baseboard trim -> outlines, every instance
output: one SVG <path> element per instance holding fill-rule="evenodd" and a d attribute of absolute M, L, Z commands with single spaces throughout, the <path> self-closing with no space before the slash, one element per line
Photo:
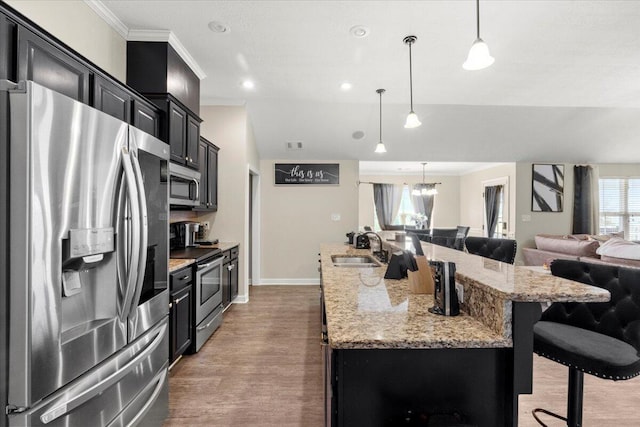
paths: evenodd
<path fill-rule="evenodd" d="M 260 283 L 254 283 L 253 286 L 258 286 L 281 285 L 320 285 L 320 278 L 305 279 L 299 278 L 301 279 L 266 279 L 262 278 L 264 279 L 260 279 Z"/>
<path fill-rule="evenodd" d="M 238 296 L 231 302 L 234 304 L 245 304 L 249 302 L 249 300 L 248 296 Z"/>

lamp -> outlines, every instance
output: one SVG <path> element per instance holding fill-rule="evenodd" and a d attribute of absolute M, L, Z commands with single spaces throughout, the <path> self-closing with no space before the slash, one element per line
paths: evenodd
<path fill-rule="evenodd" d="M 403 39 L 403 42 L 409 46 L 410 77 L 410 112 L 407 117 L 404 127 L 407 128 L 411 128 L 420 127 L 421 123 L 413 109 L 412 86 L 412 62 L 411 47 L 413 43 L 417 40 L 417 36 L 408 36 Z"/>
<path fill-rule="evenodd" d="M 463 64 L 463 68 L 466 70 L 478 70 L 486 68 L 493 64 L 495 60 L 495 58 L 491 56 L 487 45 L 480 37 L 480 29 L 479 6 L 479 0 L 476 0 L 477 10 L 476 16 L 477 18 L 477 37 L 470 49 L 467 59 Z"/>
<path fill-rule="evenodd" d="M 424 162 L 420 164 L 422 164 L 422 187 L 421 189 L 415 188 L 413 189 L 411 194 L 414 196 L 421 196 L 434 195 L 438 194 L 438 192 L 434 185 L 437 183 L 433 183 L 434 187 L 429 189 L 426 188 L 425 177 L 425 168 L 427 164 L 428 163 Z"/>
<path fill-rule="evenodd" d="M 379 94 L 380 100 L 380 125 L 379 123 L 380 129 L 380 138 L 378 143 L 376 146 L 375 153 L 386 153 L 386 149 L 382 141 L 382 95 L 385 91 L 385 89 L 378 89 L 375 91 Z"/>

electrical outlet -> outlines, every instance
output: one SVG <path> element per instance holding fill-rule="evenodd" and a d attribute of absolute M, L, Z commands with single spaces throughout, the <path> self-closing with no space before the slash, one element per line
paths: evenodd
<path fill-rule="evenodd" d="M 341 215 L 338 213 L 335 213 L 331 214 L 331 220 L 334 221 L 340 221 L 341 219 Z"/>
<path fill-rule="evenodd" d="M 210 225 L 209 221 L 203 221 L 205 222 L 201 222 L 202 227 L 206 230 L 209 230 Z"/>
<path fill-rule="evenodd" d="M 462 284 L 458 283 L 455 284 L 456 291 L 458 298 L 460 304 L 464 303 L 464 288 Z"/>

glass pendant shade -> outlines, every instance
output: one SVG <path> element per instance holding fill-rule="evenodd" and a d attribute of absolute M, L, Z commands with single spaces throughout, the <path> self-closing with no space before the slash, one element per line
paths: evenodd
<path fill-rule="evenodd" d="M 375 152 L 376 153 L 386 153 L 387 151 L 382 141 L 381 141 L 376 145 Z"/>
<path fill-rule="evenodd" d="M 416 113 L 412 111 L 408 114 L 404 127 L 405 128 L 414 128 L 418 127 L 422 124 L 421 123 Z"/>
<path fill-rule="evenodd" d="M 489 50 L 488 46 L 481 38 L 477 38 L 470 49 L 467 59 L 462 66 L 466 70 L 478 70 L 486 68 L 490 66 L 495 62 L 495 58 L 491 56 Z"/>

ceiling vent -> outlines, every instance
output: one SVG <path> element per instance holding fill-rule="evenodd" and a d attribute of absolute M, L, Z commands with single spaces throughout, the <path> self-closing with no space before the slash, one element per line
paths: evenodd
<path fill-rule="evenodd" d="M 285 142 L 286 150 L 291 151 L 302 150 L 303 148 L 303 143 L 300 141 L 294 141 L 290 142 Z"/>

